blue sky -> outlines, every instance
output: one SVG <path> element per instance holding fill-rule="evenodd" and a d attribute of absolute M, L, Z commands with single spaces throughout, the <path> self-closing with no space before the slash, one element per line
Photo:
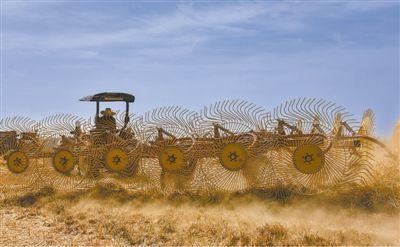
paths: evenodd
<path fill-rule="evenodd" d="M 17 1 L 2 1 L 2 45 L 1 49 L 2 67 L 1 117 L 21 115 L 38 119 L 54 113 L 73 113 L 87 118 L 94 113 L 94 104 L 77 101 L 80 97 L 104 91 L 124 91 L 132 93 L 137 97 L 132 109 L 139 114 L 159 106 L 178 105 L 196 110 L 215 101 L 238 98 L 250 101 L 269 110 L 287 100 L 302 97 L 320 97 L 340 104 L 360 118 L 364 110 L 369 107 L 375 111 L 378 135 L 389 135 L 399 116 L 399 1 L 320 1 L 316 2 L 278 1 L 261 2 L 257 1 L 186 2 L 180 1 L 167 2 L 153 1 L 124 2 L 120 1 L 97 2 L 49 1 L 34 2 Z"/>

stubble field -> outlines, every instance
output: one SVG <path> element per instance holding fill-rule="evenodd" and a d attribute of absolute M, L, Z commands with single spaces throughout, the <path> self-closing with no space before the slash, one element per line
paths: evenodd
<path fill-rule="evenodd" d="M 44 188 L 38 192 L 18 194 L 11 197 L 3 193 L 0 210 L 1 223 L 0 236 L 0 245 L 191 245 L 400 245 L 399 232 L 400 181 L 398 163 L 382 159 L 381 167 L 369 184 L 357 187 L 350 190 L 333 189 L 322 194 L 309 196 L 286 193 L 286 196 L 277 198 L 264 191 L 254 191 L 238 194 L 217 194 L 202 196 L 176 194 L 166 197 L 161 195 L 133 194 L 109 184 L 99 185 L 89 190 L 63 194 L 54 193 L 53 188 Z"/>

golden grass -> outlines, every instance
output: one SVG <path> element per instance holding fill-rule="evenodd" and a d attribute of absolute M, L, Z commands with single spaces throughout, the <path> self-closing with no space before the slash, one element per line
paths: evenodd
<path fill-rule="evenodd" d="M 175 245 L 295 245 L 299 246 L 354 245 L 400 245 L 399 227 L 400 205 L 400 183 L 399 164 L 382 157 L 376 165 L 373 179 L 365 185 L 356 185 L 349 189 L 337 187 L 318 195 L 307 196 L 295 194 L 286 188 L 272 188 L 268 190 L 257 190 L 232 194 L 216 193 L 207 195 L 173 194 L 167 197 L 161 194 L 153 193 L 149 194 L 128 192 L 114 184 L 103 184 L 90 189 L 70 193 L 58 194 L 50 186 L 34 192 L 7 197 L 0 201 L 0 245 Z"/>
<path fill-rule="evenodd" d="M 352 192 L 336 190 L 313 196 L 301 196 L 289 194 L 284 201 L 271 196 L 271 191 L 255 191 L 239 194 L 219 194 L 200 196 L 176 194 L 168 197 L 158 194 L 151 194 L 130 193 L 111 184 L 97 186 L 89 190 L 57 195 L 51 188 L 45 188 L 37 192 L 18 196 L 2 201 L 0 213 L 2 218 L 0 245 L 12 244 L 73 245 L 258 245 L 395 245 L 400 243 L 397 229 L 399 213 L 399 184 L 398 175 L 387 170 L 387 174 L 383 173 L 384 179 L 378 177 L 368 185 L 356 187 Z"/>

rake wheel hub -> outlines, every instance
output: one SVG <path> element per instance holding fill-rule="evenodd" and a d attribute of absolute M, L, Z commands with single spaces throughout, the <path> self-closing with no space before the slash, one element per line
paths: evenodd
<path fill-rule="evenodd" d="M 120 172 L 124 170 L 127 167 L 128 163 L 128 156 L 126 152 L 122 149 L 120 148 L 110 148 L 107 153 L 106 151 L 105 158 L 105 164 L 106 168 L 114 172 Z"/>
<path fill-rule="evenodd" d="M 222 147 L 219 157 L 220 162 L 224 168 L 228 170 L 235 171 L 240 170 L 244 166 L 247 161 L 248 157 L 247 151 L 243 145 L 239 143 L 228 143 Z"/>
<path fill-rule="evenodd" d="M 10 171 L 18 174 L 24 172 L 27 168 L 29 164 L 29 160 L 27 156 L 24 152 L 20 151 L 13 151 L 8 157 L 7 162 L 7 166 Z"/>
<path fill-rule="evenodd" d="M 56 152 L 53 157 L 53 165 L 56 171 L 60 172 L 61 173 L 66 174 L 70 173 L 73 169 L 75 165 L 75 158 L 72 152 L 68 150 L 60 150 Z"/>
<path fill-rule="evenodd" d="M 300 146 L 296 148 L 293 154 L 293 162 L 295 166 L 296 169 L 300 172 L 304 174 L 313 174 L 319 172 L 322 168 L 325 162 L 325 156 L 321 149 L 316 145 L 314 144 L 306 144 Z"/>
<path fill-rule="evenodd" d="M 183 151 L 179 148 L 174 146 L 167 146 L 160 152 L 159 157 L 159 162 L 161 166 L 162 169 L 166 171 L 178 171 L 184 168 L 184 163 L 185 165 L 184 159 L 184 155 Z"/>

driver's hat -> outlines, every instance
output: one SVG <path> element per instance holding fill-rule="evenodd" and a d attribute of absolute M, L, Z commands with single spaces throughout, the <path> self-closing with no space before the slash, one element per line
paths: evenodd
<path fill-rule="evenodd" d="M 112 111 L 111 108 L 106 108 L 105 110 L 101 111 L 101 114 L 104 116 L 111 116 L 115 115 L 115 112 Z"/>

